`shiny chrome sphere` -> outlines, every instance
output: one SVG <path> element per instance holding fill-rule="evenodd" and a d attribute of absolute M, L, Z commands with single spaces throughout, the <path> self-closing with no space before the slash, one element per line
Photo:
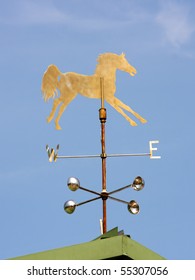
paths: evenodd
<path fill-rule="evenodd" d="M 132 185 L 133 189 L 137 191 L 139 191 L 143 189 L 145 184 L 144 179 L 141 178 L 143 177 L 137 176 L 134 180 L 133 184 Z"/>
<path fill-rule="evenodd" d="M 68 202 L 67 200 L 64 204 L 64 209 L 66 213 L 71 214 L 75 211 L 76 205 L 76 203 L 74 201 L 70 200 Z"/>
<path fill-rule="evenodd" d="M 128 205 L 127 207 L 129 212 L 132 214 L 138 214 L 140 210 L 139 208 L 139 204 L 134 200 L 131 200 Z"/>
<path fill-rule="evenodd" d="M 71 191 L 75 191 L 79 188 L 80 184 L 80 182 L 77 178 L 73 177 L 69 177 L 71 178 L 68 178 L 67 183 L 68 186 Z"/>

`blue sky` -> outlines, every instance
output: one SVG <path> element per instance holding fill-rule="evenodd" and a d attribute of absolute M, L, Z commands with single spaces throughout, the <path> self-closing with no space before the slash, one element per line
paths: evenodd
<path fill-rule="evenodd" d="M 127 0 L 83 1 L 22 0 L 14 1 L 1 1 L 0 22 L 1 53 L 0 58 L 1 94 L 0 127 L 1 127 L 0 210 L 1 227 L 0 234 L 0 260 L 22 255 L 90 241 L 100 235 L 99 219 L 102 218 L 102 206 L 100 200 L 78 207 L 73 215 L 67 215 L 63 210 L 64 201 L 71 199 L 80 202 L 94 197 L 80 190 L 72 194 L 66 187 L 67 177 L 74 176 L 79 178 L 83 187 L 101 191 L 101 159 L 77 159 L 59 160 L 55 163 L 49 163 L 45 149 L 46 144 L 53 147 L 60 143 L 60 155 L 101 154 L 99 114 L 100 100 L 88 99 L 78 95 L 65 111 L 61 119 L 62 131 L 56 131 L 53 122 L 47 124 L 46 119 L 52 107 L 52 100 L 45 104 L 41 92 L 41 81 L 44 72 L 50 64 L 55 64 L 63 72 L 71 71 L 89 75 L 93 74 L 96 66 L 96 60 L 99 54 L 109 52 L 120 54 L 124 52 L 128 61 L 137 69 L 137 73 L 133 78 L 124 72 L 117 71 L 116 96 L 148 120 L 146 124 L 133 127 L 107 103 L 106 144 L 106 153 L 142 153 L 149 152 L 149 140 L 160 140 L 157 153 L 163 157 L 159 160 L 152 160 L 148 158 L 107 158 L 107 187 L 108 191 L 128 185 L 138 175 L 142 176 L 147 184 L 141 193 L 129 190 L 118 193 L 117 197 L 126 200 L 135 199 L 140 204 L 141 212 L 135 216 L 129 214 L 124 204 L 109 200 L 107 204 L 108 220 L 108 230 L 117 226 L 135 240 L 168 259 L 195 259 L 194 186 L 194 157 L 195 153 L 194 108 L 195 99 L 194 95 L 195 81 L 194 77 L 195 55 L 195 2 L 188 0 L 156 0 L 138 1 Z"/>

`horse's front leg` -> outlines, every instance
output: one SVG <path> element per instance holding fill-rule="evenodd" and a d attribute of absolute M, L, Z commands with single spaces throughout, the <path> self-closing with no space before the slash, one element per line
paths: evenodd
<path fill-rule="evenodd" d="M 136 118 L 140 120 L 141 123 L 145 123 L 148 121 L 146 120 L 142 117 L 136 112 L 128 106 L 118 99 L 119 98 L 114 97 L 115 103 L 116 104 L 120 107 L 133 114 Z"/>
<path fill-rule="evenodd" d="M 130 125 L 135 126 L 137 126 L 136 122 L 132 120 L 129 116 L 127 116 L 124 112 L 116 103 L 114 99 L 115 98 L 106 98 L 106 101 L 125 118 L 130 124 Z"/>
<path fill-rule="evenodd" d="M 52 118 L 53 119 L 57 108 L 61 102 L 62 101 L 58 98 L 54 100 L 52 110 L 50 114 L 47 119 L 48 124 L 50 121 L 51 123 Z"/>

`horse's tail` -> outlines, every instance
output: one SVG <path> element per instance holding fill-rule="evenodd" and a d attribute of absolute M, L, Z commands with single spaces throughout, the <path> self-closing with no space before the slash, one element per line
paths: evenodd
<path fill-rule="evenodd" d="M 57 67 L 58 66 L 53 65 L 49 65 L 43 76 L 41 90 L 45 101 L 48 101 L 48 99 L 53 98 L 58 94 L 57 90 L 58 82 L 58 77 L 60 74 L 61 73 Z"/>

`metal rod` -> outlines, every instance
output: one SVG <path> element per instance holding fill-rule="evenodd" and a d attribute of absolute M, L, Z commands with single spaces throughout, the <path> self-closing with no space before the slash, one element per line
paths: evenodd
<path fill-rule="evenodd" d="M 99 117 L 101 125 L 101 148 L 102 152 L 101 156 L 102 160 L 102 193 L 106 193 L 106 160 L 107 154 L 106 156 L 105 137 L 105 132 L 106 114 L 106 110 L 104 107 L 104 80 L 102 76 L 100 79 L 100 83 L 101 101 L 101 107 L 99 111 Z M 106 203 L 107 197 L 102 196 L 103 212 L 103 233 L 106 233 L 107 229 L 107 222 Z"/>
<path fill-rule="evenodd" d="M 68 158 L 66 159 L 73 158 L 97 158 L 102 157 L 101 153 L 100 155 L 95 154 L 97 155 L 83 155 L 67 156 L 58 156 L 55 158 L 60 159 L 64 159 Z M 150 156 L 150 153 L 135 153 L 133 154 L 106 154 L 106 157 L 116 157 L 131 156 Z"/>
<path fill-rule="evenodd" d="M 100 77 L 100 83 L 101 97 L 101 108 L 104 108 L 104 78 L 102 77 Z"/>
<path fill-rule="evenodd" d="M 113 200 L 127 204 L 129 204 L 129 202 L 113 197 L 109 196 L 107 197 Z"/>
<path fill-rule="evenodd" d="M 101 156 L 102 160 L 102 191 L 106 192 L 106 156 L 107 158 L 105 151 L 105 123 L 101 123 L 101 138 L 102 152 Z"/>
<path fill-rule="evenodd" d="M 101 157 L 101 155 L 77 155 L 73 156 L 57 156 L 57 159 L 64 159 L 69 158 L 67 159 L 72 158 L 94 158 Z"/>
<path fill-rule="evenodd" d="M 102 153 L 101 157 L 102 159 L 102 192 L 106 192 L 106 161 L 105 144 L 105 122 L 101 122 L 101 135 Z M 107 232 L 107 218 L 106 203 L 106 199 L 101 200 L 103 201 L 103 234 Z"/>
<path fill-rule="evenodd" d="M 136 153 L 132 154 L 108 154 L 107 157 L 115 157 L 130 156 L 149 156 L 152 154 L 148 153 Z"/>
<path fill-rule="evenodd" d="M 104 235 L 107 231 L 107 209 L 106 204 L 107 200 L 102 200 L 103 204 L 102 203 L 103 209 L 103 233 Z"/>
<path fill-rule="evenodd" d="M 132 184 L 125 186 L 121 188 L 120 188 L 108 193 L 108 195 L 121 191 L 127 188 L 132 187 Z"/>
<path fill-rule="evenodd" d="M 80 206 L 87 203 L 97 200 L 101 198 L 101 195 L 100 197 L 92 198 L 94 199 L 87 200 L 83 202 L 76 204 L 76 206 Z"/>
<path fill-rule="evenodd" d="M 88 192 L 101 196 L 101 194 L 92 190 L 90 190 L 86 188 L 79 186 L 79 189 L 83 190 L 87 192 Z"/>

